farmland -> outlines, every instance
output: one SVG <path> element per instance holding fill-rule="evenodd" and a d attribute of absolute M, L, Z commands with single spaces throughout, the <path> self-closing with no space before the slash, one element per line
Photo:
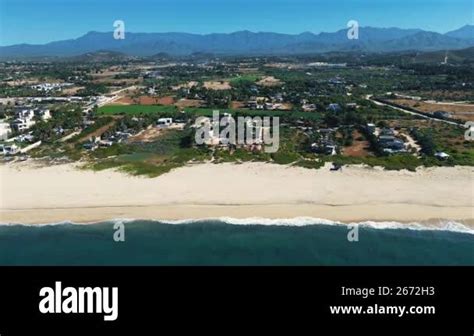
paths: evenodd
<path fill-rule="evenodd" d="M 2 111 L 7 120 L 14 120 L 16 105 L 31 104 L 28 97 L 32 95 L 31 83 L 42 76 L 53 83 L 71 81 L 71 85 L 56 94 L 65 100 L 35 103 L 36 108 L 51 108 L 52 120 L 39 122 L 26 132 L 14 134 L 43 140 L 41 146 L 29 152 L 31 157 L 80 161 L 94 169 L 119 168 L 129 173 L 155 176 L 191 162 L 229 162 L 260 161 L 318 169 L 326 162 L 380 166 L 386 169 L 415 169 L 422 166 L 474 165 L 474 148 L 472 142 L 465 140 L 462 122 L 470 119 L 472 84 L 466 75 L 470 70 L 463 64 L 449 67 L 418 64 L 406 65 L 375 57 L 361 58 L 357 61 L 347 59 L 345 55 L 324 56 L 325 66 L 318 66 L 322 58 L 308 55 L 287 57 L 243 57 L 215 58 L 207 55 L 202 58 L 166 59 L 140 59 L 103 62 L 99 59 L 91 63 L 45 65 L 34 63 L 5 67 L 3 77 L 12 79 L 1 89 L 6 103 Z M 258 146 L 228 146 L 220 142 L 207 146 L 196 145 L 194 122 L 198 116 L 212 117 L 214 111 L 234 117 L 279 117 L 280 147 L 276 153 L 266 153 Z M 457 124 L 446 125 L 434 120 L 427 120 L 391 107 L 379 105 L 367 98 L 371 96 L 397 100 L 398 104 L 427 113 L 443 110 L 450 113 Z M 445 101 L 431 102 L 442 92 L 456 92 L 457 102 Z M 387 148 L 379 139 L 381 132 L 387 132 L 394 148 Z M 15 76 L 18 67 L 25 67 L 32 73 L 28 76 Z M 421 99 L 404 98 L 414 91 L 424 93 Z M 159 126 L 159 119 L 170 119 L 171 125 Z M 442 151 L 447 159 L 441 160 L 434 156 Z M 38 92 L 47 99 L 52 93 Z M 73 92 L 80 97 L 69 97 Z M 11 86 L 10 82 L 23 84 Z M 82 88 L 73 91 L 68 88 Z"/>

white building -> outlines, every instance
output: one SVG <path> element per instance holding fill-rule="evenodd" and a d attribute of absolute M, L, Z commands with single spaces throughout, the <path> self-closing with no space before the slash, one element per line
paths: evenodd
<path fill-rule="evenodd" d="M 35 109 L 34 111 L 35 115 L 41 117 L 42 120 L 46 121 L 48 120 L 52 117 L 49 109 Z"/>
<path fill-rule="evenodd" d="M 3 155 L 14 155 L 18 153 L 19 153 L 20 149 L 17 145 L 13 144 L 9 145 L 6 145 L 0 144 L 0 154 Z"/>
<path fill-rule="evenodd" d="M 263 126 L 262 121 L 258 122 L 252 119 L 247 119 L 241 126 L 239 122 L 234 120 L 230 114 L 225 113 L 223 117 L 217 122 L 207 117 L 201 117 L 196 120 L 194 127 L 204 129 L 203 136 L 203 144 L 210 146 L 227 146 L 231 144 L 239 146 L 243 146 L 249 149 L 255 149 L 260 150 L 266 138 L 270 139 L 271 130 L 269 126 Z M 233 133 L 224 131 L 227 126 L 235 128 Z M 243 127 L 243 134 L 238 134 L 236 127 Z M 240 139 L 241 135 L 245 138 Z"/>
<path fill-rule="evenodd" d="M 73 86 L 73 83 L 39 83 L 41 84 L 32 85 L 31 88 L 36 89 L 36 90 L 45 92 L 54 91 L 56 90 L 61 91 L 63 87 Z"/>
<path fill-rule="evenodd" d="M 172 118 L 159 118 L 157 122 L 157 126 L 160 128 L 166 128 L 172 125 Z"/>
<path fill-rule="evenodd" d="M 0 140 L 5 140 L 8 138 L 12 131 L 9 123 L 3 122 L 5 121 L 0 121 Z"/>
<path fill-rule="evenodd" d="M 49 109 L 40 109 L 38 108 L 34 109 L 28 108 L 24 108 L 16 112 L 15 118 L 11 124 L 11 128 L 15 129 L 15 130 L 20 132 L 24 131 L 28 129 L 36 123 L 35 117 L 38 117 L 45 121 L 49 120 L 51 118 L 51 114 Z"/>
<path fill-rule="evenodd" d="M 436 152 L 435 155 L 436 158 L 441 160 L 445 160 L 449 158 L 450 156 L 450 155 L 444 152 Z"/>

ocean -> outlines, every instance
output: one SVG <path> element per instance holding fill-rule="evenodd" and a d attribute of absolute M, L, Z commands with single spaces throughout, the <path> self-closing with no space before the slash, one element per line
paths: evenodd
<path fill-rule="evenodd" d="M 225 219 L 168 222 L 135 220 L 117 220 L 87 225 L 64 223 L 45 225 L 0 225 L 0 265 L 326 265 L 330 266 L 343 265 L 474 265 L 474 232 L 458 223 L 445 223 L 438 228 L 428 228 L 417 224 L 377 223 L 361 223 L 358 227 L 358 241 L 350 242 L 347 238 L 349 230 L 346 226 L 324 220 L 301 218 L 288 220 L 249 219 L 245 220 Z M 122 243 L 114 241 L 115 226 L 118 222 L 124 225 L 125 239 Z"/>

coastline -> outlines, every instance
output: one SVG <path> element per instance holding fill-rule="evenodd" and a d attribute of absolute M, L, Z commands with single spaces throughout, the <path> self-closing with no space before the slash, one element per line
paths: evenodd
<path fill-rule="evenodd" d="M 474 230 L 474 221 L 470 216 L 470 209 L 463 208 L 443 209 L 435 207 L 401 204 L 361 206 L 299 205 L 295 204 L 255 205 L 193 205 L 181 204 L 174 205 L 125 206 L 105 207 L 54 208 L 40 209 L 1 210 L 1 224 L 35 224 L 42 225 L 56 223 L 69 222 L 79 224 L 92 224 L 100 222 L 119 220 L 145 220 L 179 222 L 177 221 L 187 222 L 195 220 L 224 219 L 233 219 L 237 220 L 252 219 L 270 220 L 304 218 L 323 221 L 329 221 L 345 224 L 371 222 L 382 223 L 395 222 L 408 225 L 414 223 L 427 227 L 439 228 L 450 222 L 456 222 Z M 430 212 L 428 217 L 421 212 Z M 446 218 L 451 215 L 459 218 Z"/>
<path fill-rule="evenodd" d="M 332 172 L 326 167 L 316 170 L 263 163 L 225 164 L 200 164 L 176 169 L 157 178 L 135 177 L 111 170 L 97 172 L 79 169 L 77 165 L 69 164 L 41 167 L 32 162 L 0 165 L 1 196 L 0 201 L 0 223 L 37 224 L 57 223 L 68 221 L 76 223 L 94 223 L 113 219 L 178 220 L 217 218 L 266 218 L 271 219 L 305 217 L 317 218 L 344 223 L 376 222 L 423 223 L 436 228 L 449 220 L 474 229 L 474 175 L 472 167 L 429 168 L 421 169 L 416 172 L 400 171 L 384 171 L 380 169 L 357 166 L 344 167 L 343 172 Z"/>

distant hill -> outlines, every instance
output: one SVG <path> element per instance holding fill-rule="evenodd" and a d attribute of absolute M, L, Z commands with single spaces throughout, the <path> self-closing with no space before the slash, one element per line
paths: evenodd
<path fill-rule="evenodd" d="M 352 64 L 386 65 L 432 64 L 445 64 L 449 65 L 470 64 L 468 65 L 474 64 L 474 47 L 453 50 L 423 51 L 400 51 L 381 53 L 351 53 L 342 53 L 338 55 L 330 54 L 323 54 L 322 57 L 330 57 L 331 62 L 338 58 L 338 62 L 346 62 Z"/>
<path fill-rule="evenodd" d="M 451 31 L 445 34 L 447 36 L 456 38 L 460 39 L 464 39 L 474 41 L 474 25 L 466 25 L 456 30 Z"/>
<path fill-rule="evenodd" d="M 433 32 L 420 31 L 414 34 L 408 35 L 399 39 L 395 39 L 387 42 L 384 46 L 384 51 L 393 50 L 391 51 L 410 50 L 415 50 L 424 51 L 448 49 L 459 49 L 468 47 L 474 45 L 474 43 L 462 39 L 456 38 Z"/>
<path fill-rule="evenodd" d="M 172 58 L 172 56 L 165 52 L 161 52 L 154 55 L 150 56 L 150 59 L 164 60 L 168 60 L 168 59 Z"/>
<path fill-rule="evenodd" d="M 131 56 L 151 56 L 165 53 L 172 56 L 198 54 L 235 55 L 256 55 L 260 54 L 273 55 L 313 53 L 321 53 L 335 51 L 364 51 L 387 52 L 413 50 L 426 51 L 453 49 L 460 49 L 474 46 L 474 41 L 471 34 L 473 26 L 465 26 L 457 30 L 444 34 L 429 32 L 418 29 L 385 28 L 363 27 L 359 29 L 359 39 L 350 41 L 347 37 L 347 29 L 342 29 L 336 32 L 315 34 L 308 32 L 295 35 L 266 32 L 258 32 L 242 31 L 226 34 L 215 33 L 203 35 L 186 33 L 137 33 L 127 32 L 124 40 L 114 40 L 112 32 L 90 32 L 76 39 L 58 41 L 40 45 L 24 44 L 0 47 L 0 57 L 5 58 L 59 56 L 74 56 L 106 50 L 120 53 Z"/>
<path fill-rule="evenodd" d="M 474 46 L 469 48 L 459 50 L 439 51 L 423 53 L 418 55 L 415 60 L 416 62 L 433 63 L 441 63 L 446 61 L 447 64 L 470 63 L 474 63 Z"/>

